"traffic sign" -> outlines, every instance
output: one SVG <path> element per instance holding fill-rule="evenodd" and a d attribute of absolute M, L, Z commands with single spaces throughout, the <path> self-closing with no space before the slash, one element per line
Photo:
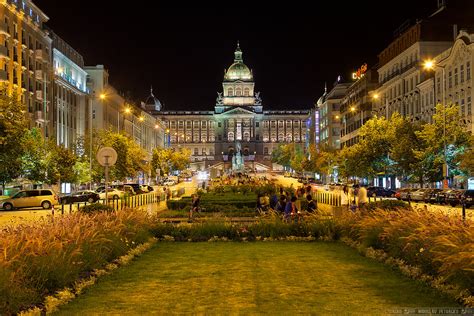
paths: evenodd
<path fill-rule="evenodd" d="M 111 166 L 115 164 L 117 160 L 117 152 L 111 147 L 102 147 L 97 153 L 96 157 L 98 162 L 103 166 Z"/>

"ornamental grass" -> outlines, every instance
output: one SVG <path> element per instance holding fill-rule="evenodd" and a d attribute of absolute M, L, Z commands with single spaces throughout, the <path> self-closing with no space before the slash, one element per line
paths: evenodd
<path fill-rule="evenodd" d="M 37 304 L 41 303 L 44 297 L 72 284 L 81 278 L 87 277 L 93 270 L 101 268 L 108 263 L 124 254 L 131 248 L 148 240 L 153 222 L 144 211 L 125 209 L 118 212 L 101 212 L 90 215 L 77 213 L 68 216 L 51 218 L 32 224 L 4 228 L 0 233 L 0 314 L 4 315 L 13 314 Z"/>
<path fill-rule="evenodd" d="M 392 257 L 401 259 L 409 265 L 419 267 L 423 273 L 436 277 L 440 277 L 443 281 L 468 290 L 473 296 L 474 292 L 474 225 L 472 220 L 468 219 L 464 220 L 459 216 L 447 215 L 442 213 L 430 212 L 419 210 L 406 210 L 400 209 L 396 211 L 389 211 L 379 210 L 345 215 L 337 222 L 344 234 L 364 246 L 382 250 Z"/>

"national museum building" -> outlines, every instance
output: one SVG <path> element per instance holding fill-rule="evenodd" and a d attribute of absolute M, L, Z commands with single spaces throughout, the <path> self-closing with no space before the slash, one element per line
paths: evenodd
<path fill-rule="evenodd" d="M 255 84 L 252 71 L 244 64 L 241 50 L 238 44 L 235 53 L 234 63 L 225 72 L 223 83 L 223 93 L 219 92 L 213 111 L 162 111 L 160 102 L 154 97 L 147 99 L 147 108 L 154 108 L 154 115 L 163 121 L 166 129 L 165 145 L 174 148 L 188 148 L 191 152 L 192 169 L 202 170 L 211 166 L 221 169 L 229 169 L 240 170 L 244 168 L 263 170 L 272 169 L 271 156 L 272 151 L 280 144 L 294 142 L 304 146 L 307 138 L 308 128 L 309 110 L 264 110 L 260 93 L 255 91 Z"/>

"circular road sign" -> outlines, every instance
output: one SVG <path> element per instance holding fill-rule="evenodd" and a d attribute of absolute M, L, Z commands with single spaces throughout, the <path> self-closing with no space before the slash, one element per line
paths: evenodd
<path fill-rule="evenodd" d="M 96 157 L 98 162 L 103 166 L 111 166 L 115 164 L 117 160 L 117 152 L 111 147 L 102 147 L 97 153 Z"/>

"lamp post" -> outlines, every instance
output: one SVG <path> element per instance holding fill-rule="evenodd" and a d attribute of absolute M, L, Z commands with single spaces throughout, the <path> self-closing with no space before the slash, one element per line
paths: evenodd
<path fill-rule="evenodd" d="M 443 188 L 445 189 L 449 188 L 448 181 L 448 173 L 447 158 L 446 129 L 446 111 L 445 88 L 445 66 L 441 66 L 437 64 L 432 60 L 426 60 L 423 65 L 425 70 L 433 70 L 437 67 L 442 69 L 442 80 L 441 82 L 442 86 L 441 90 L 442 92 L 443 116 L 443 140 L 444 144 L 443 153 L 444 158 L 443 167 L 442 174 L 443 172 Z M 434 90 L 436 86 L 435 79 L 433 84 Z M 433 96 L 436 97 L 436 90 Z"/>
<path fill-rule="evenodd" d="M 165 148 L 169 147 L 166 145 L 169 144 L 170 131 L 171 130 L 167 129 L 165 131 L 164 137 L 165 135 L 164 140 L 164 148 Z"/>

